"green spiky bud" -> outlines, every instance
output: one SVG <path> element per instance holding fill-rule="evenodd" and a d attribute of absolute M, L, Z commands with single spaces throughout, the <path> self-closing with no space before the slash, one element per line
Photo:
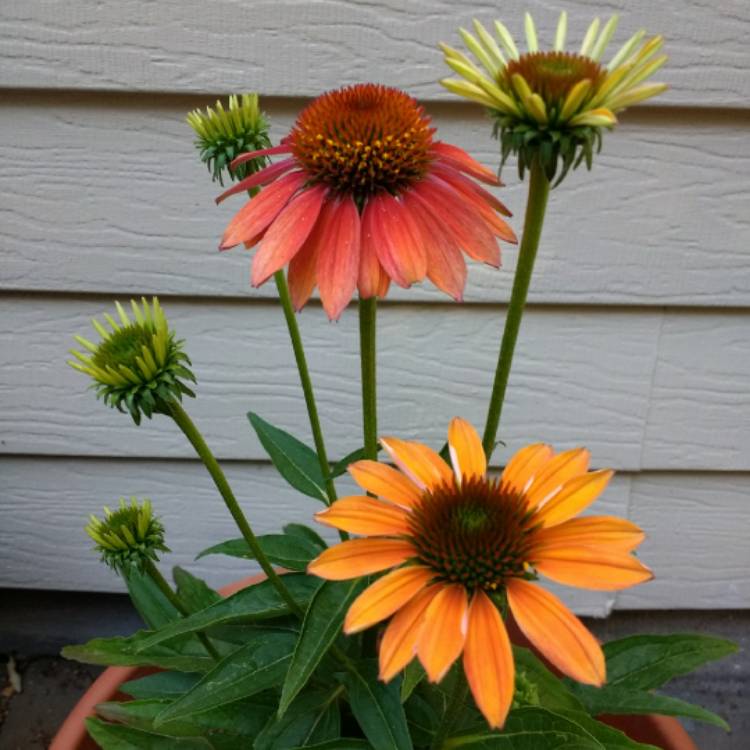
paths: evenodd
<path fill-rule="evenodd" d="M 81 336 L 75 336 L 75 340 L 87 351 L 69 350 L 76 359 L 67 361 L 71 367 L 91 377 L 97 394 L 106 404 L 123 412 L 129 412 L 136 424 L 140 424 L 141 413 L 151 419 L 152 413 L 168 413 L 168 402 L 182 399 L 183 394 L 193 397 L 194 393 L 183 381 L 197 382 L 189 368 L 190 360 L 183 350 L 183 341 L 176 340 L 157 298 L 150 303 L 143 297 L 139 306 L 134 299 L 130 301 L 133 317 L 132 321 L 120 302 L 115 302 L 118 320 L 108 313 L 103 314 L 109 329 L 97 320 L 91 320 L 102 341 L 96 344 Z"/>
<path fill-rule="evenodd" d="M 121 575 L 125 575 L 134 569 L 143 572 L 148 561 L 159 561 L 159 553 L 170 551 L 164 542 L 164 528 L 160 521 L 154 516 L 150 500 L 145 499 L 141 503 L 133 496 L 129 503 L 122 497 L 119 502 L 119 507 L 113 511 L 106 507 L 104 509 L 105 516 L 103 520 L 91 514 L 89 523 L 84 529 L 95 544 L 94 549 L 101 554 L 102 561 Z"/>
<path fill-rule="evenodd" d="M 212 179 L 223 185 L 224 170 L 230 179 L 241 180 L 265 166 L 267 162 L 266 158 L 253 159 L 232 169 L 230 165 L 233 159 L 244 153 L 269 148 L 271 144 L 268 134 L 269 125 L 266 116 L 260 111 L 257 93 L 238 95 L 230 95 L 227 110 L 219 99 L 214 108 L 207 107 L 205 112 L 197 109 L 188 114 L 187 121 L 198 137 L 195 143 L 200 153 L 200 158 L 207 166 L 212 175 Z"/>

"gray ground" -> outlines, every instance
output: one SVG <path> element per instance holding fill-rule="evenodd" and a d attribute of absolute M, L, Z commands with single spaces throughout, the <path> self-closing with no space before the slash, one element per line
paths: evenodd
<path fill-rule="evenodd" d="M 98 673 L 99 669 L 65 661 L 56 655 L 65 643 L 81 642 L 92 637 L 130 633 L 141 625 L 125 597 L 47 592 L 0 591 L 0 662 L 6 663 L 8 655 L 13 655 L 22 684 L 22 692 L 16 693 L 10 685 L 4 665 L 0 678 L 0 750 L 44 750 L 64 717 Z M 731 612 L 667 612 L 619 613 L 606 620 L 591 620 L 588 625 L 605 639 L 636 633 L 696 632 L 728 637 L 741 645 L 741 651 L 732 657 L 672 683 L 669 693 L 713 710 L 727 719 L 734 729 L 731 734 L 693 722 L 684 722 L 701 750 L 748 750 L 750 731 L 750 611 Z"/>

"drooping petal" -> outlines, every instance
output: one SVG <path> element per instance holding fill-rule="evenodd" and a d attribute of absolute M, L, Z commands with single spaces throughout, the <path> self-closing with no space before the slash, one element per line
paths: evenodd
<path fill-rule="evenodd" d="M 644 540 L 645 534 L 640 527 L 628 520 L 612 516 L 587 516 L 589 517 L 574 518 L 557 525 L 537 531 L 534 536 L 534 550 L 542 550 L 581 545 L 624 553 L 632 551 Z"/>
<path fill-rule="evenodd" d="M 442 161 L 449 164 L 460 171 L 464 172 L 485 183 L 497 186 L 502 184 L 500 180 L 494 172 L 488 168 L 482 165 L 474 159 L 467 153 L 458 147 L 454 145 L 442 142 L 434 142 L 432 148 L 433 152 L 439 155 Z"/>
<path fill-rule="evenodd" d="M 506 588 L 510 608 L 520 629 L 533 645 L 557 668 L 570 677 L 582 683 L 600 686 L 606 681 L 606 669 L 604 655 L 597 641 L 574 614 L 554 595 L 535 584 L 516 578 L 509 581 Z"/>
<path fill-rule="evenodd" d="M 264 236 L 259 249 L 253 260 L 251 281 L 254 287 L 260 286 L 272 275 L 287 264 L 300 249 L 314 227 L 325 199 L 328 188 L 323 185 L 316 185 L 303 191 L 289 202 L 282 210 L 273 222 Z"/>
<path fill-rule="evenodd" d="M 442 587 L 438 584 L 424 589 L 413 598 L 396 613 L 384 631 L 379 650 L 379 678 L 387 683 L 412 660 L 416 653 L 416 646 L 423 627 L 425 612 L 433 599 Z"/>
<path fill-rule="evenodd" d="M 590 452 L 583 448 L 576 448 L 561 453 L 553 457 L 535 476 L 527 492 L 527 497 L 530 507 L 536 507 L 542 503 L 554 492 L 570 479 L 583 474 L 587 471 L 590 459 Z"/>
<path fill-rule="evenodd" d="M 256 238 L 272 223 L 294 194 L 304 183 L 306 179 L 305 175 L 299 171 L 295 171 L 280 178 L 247 203 L 234 217 L 226 229 L 220 244 L 220 249 L 224 250 L 246 241 Z"/>
<path fill-rule="evenodd" d="M 487 469 L 487 463 L 481 440 L 473 426 L 465 420 L 458 418 L 453 418 L 449 426 L 448 439 L 450 455 L 457 481 L 460 483 L 463 477 L 483 477 Z"/>
<path fill-rule="evenodd" d="M 294 159 L 287 159 L 264 168 L 240 181 L 224 192 L 215 199 L 215 203 L 219 204 L 232 195 L 250 190 L 251 188 L 266 185 L 295 167 L 297 163 Z"/>
<path fill-rule="evenodd" d="M 317 276 L 321 300 L 329 319 L 336 320 L 351 299 L 357 284 L 360 261 L 360 220 L 358 211 L 354 202 L 349 196 L 330 203 L 331 216 L 326 223 L 326 236 L 321 243 L 318 255 Z"/>
<path fill-rule="evenodd" d="M 502 474 L 502 482 L 512 487 L 518 492 L 525 492 L 529 484 L 537 474 L 552 458 L 554 454 L 553 449 L 548 444 L 539 443 L 526 446 L 515 453 L 506 466 Z"/>
<path fill-rule="evenodd" d="M 594 502 L 606 488 L 614 473 L 610 470 L 601 470 L 574 477 L 566 481 L 558 491 L 550 497 L 547 501 L 537 512 L 537 519 L 542 522 L 545 527 L 551 527 L 573 518 Z"/>
<path fill-rule="evenodd" d="M 346 615 L 343 629 L 346 634 L 351 634 L 365 629 L 387 618 L 407 603 L 427 585 L 434 575 L 432 571 L 422 566 L 412 566 L 398 569 L 387 574 L 368 587 L 352 604 Z"/>
<path fill-rule="evenodd" d="M 473 197 L 481 199 L 485 203 L 503 216 L 511 217 L 512 213 L 498 198 L 480 185 L 466 177 L 451 166 L 438 161 L 433 167 L 433 172 L 449 183 L 468 194 L 473 194 Z"/>
<path fill-rule="evenodd" d="M 397 535 L 409 533 L 408 513 L 398 506 L 372 498 L 364 496 L 349 496 L 338 500 L 325 510 L 315 514 L 316 520 L 323 524 L 352 533 L 366 535 Z"/>
<path fill-rule="evenodd" d="M 439 484 L 452 481 L 452 472 L 448 466 L 434 450 L 420 443 L 402 440 L 392 437 L 380 438 L 380 443 L 400 470 L 420 489 L 431 488 Z"/>
<path fill-rule="evenodd" d="M 362 460 L 349 465 L 348 470 L 352 477 L 364 490 L 387 500 L 408 508 L 412 507 L 420 500 L 421 492 L 403 473 L 385 464 L 369 460 Z"/>
<path fill-rule="evenodd" d="M 266 156 L 288 153 L 292 150 L 290 145 L 283 142 L 277 146 L 245 153 L 240 155 L 233 160 L 230 165 L 232 169 L 234 169 L 244 163 L 251 160 Z"/>
<path fill-rule="evenodd" d="M 424 615 L 424 624 L 417 643 L 417 653 L 430 681 L 435 682 L 441 681 L 450 667 L 462 652 L 466 636 L 468 608 L 468 600 L 465 588 L 460 584 L 450 584 L 443 587 L 429 605 Z"/>
<path fill-rule="evenodd" d="M 400 286 L 405 288 L 410 285 L 397 266 L 391 255 L 390 245 L 384 246 L 384 233 L 381 226 L 381 214 L 385 210 L 381 205 L 380 197 L 376 195 L 368 199 L 363 210 L 361 225 L 361 263 L 359 279 L 360 287 L 360 294 L 364 297 L 380 296 L 378 286 L 382 281 L 379 277 L 379 272 L 382 267 L 387 277 L 391 279 Z M 380 257 L 384 252 L 387 256 L 387 263 L 383 267 Z"/>
<path fill-rule="evenodd" d="M 409 542 L 401 539 L 367 538 L 344 541 L 327 549 L 308 565 L 308 572 L 329 580 L 345 580 L 378 572 L 399 565 L 415 555 L 415 550 Z"/>
<path fill-rule="evenodd" d="M 319 233 L 318 227 L 322 224 L 320 216 L 315 227 L 302 247 L 290 262 L 287 277 L 291 300 L 295 311 L 299 312 L 309 300 L 317 282 L 316 270 L 319 244 L 317 237 Z"/>
<path fill-rule="evenodd" d="M 570 546 L 542 550 L 537 553 L 534 565 L 538 572 L 556 582 L 587 589 L 608 591 L 624 589 L 653 579 L 653 573 L 636 558 L 627 553 L 611 552 L 598 548 L 590 548 L 583 546 Z"/>
<path fill-rule="evenodd" d="M 476 704 L 492 728 L 502 727 L 512 702 L 515 685 L 515 668 L 511 646 L 507 631 L 498 610 L 483 590 L 479 589 L 474 594 L 469 608 L 467 633 L 463 658 L 464 670 Z"/>

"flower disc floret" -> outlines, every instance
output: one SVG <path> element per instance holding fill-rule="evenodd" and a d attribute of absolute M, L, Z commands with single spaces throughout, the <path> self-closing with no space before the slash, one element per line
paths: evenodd
<path fill-rule="evenodd" d="M 143 297 L 140 306 L 133 299 L 130 303 L 134 319 L 130 318 L 121 304 L 115 301 L 118 320 L 108 313 L 104 314 L 107 327 L 94 318 L 91 323 L 102 338 L 98 344 L 78 335 L 74 338 L 86 351 L 69 350 L 76 359 L 68 362 L 71 367 L 87 375 L 94 381 L 93 386 L 104 403 L 123 412 L 128 411 L 137 425 L 143 413 L 150 418 L 153 413 L 168 413 L 168 401 L 181 399 L 183 395 L 194 396 L 193 392 L 183 381 L 195 382 L 195 378 L 189 367 L 190 361 L 183 349 L 183 342 L 175 338 L 157 298 L 150 303 Z"/>
<path fill-rule="evenodd" d="M 95 543 L 95 550 L 101 554 L 102 561 L 122 575 L 126 575 L 133 570 L 143 571 L 149 561 L 159 561 L 159 552 L 169 552 L 164 540 L 164 528 L 159 519 L 154 516 L 150 500 L 146 499 L 141 503 L 133 496 L 128 504 L 124 497 L 120 499 L 118 508 L 113 511 L 106 507 L 104 520 L 91 515 L 90 522 L 85 528 L 86 533 Z"/>

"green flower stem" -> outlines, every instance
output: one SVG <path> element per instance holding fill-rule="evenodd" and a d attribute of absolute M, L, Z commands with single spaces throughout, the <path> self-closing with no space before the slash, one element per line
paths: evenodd
<path fill-rule="evenodd" d="M 531 167 L 527 202 L 523 233 L 511 296 L 506 317 L 483 438 L 483 447 L 488 460 L 493 452 L 515 348 L 526 301 L 542 230 L 550 187 L 550 183 L 538 161 L 534 161 Z"/>
<path fill-rule="evenodd" d="M 359 299 L 360 354 L 361 364 L 362 398 L 364 443 L 365 455 L 367 459 L 377 460 L 377 401 L 376 378 L 376 328 L 377 298 Z"/>
<path fill-rule="evenodd" d="M 145 571 L 167 599 L 181 615 L 185 617 L 190 614 L 182 602 L 151 559 L 145 561 Z M 218 661 L 221 657 L 205 633 L 198 631 L 196 635 L 206 650 L 213 659 Z"/>
<path fill-rule="evenodd" d="M 329 505 L 338 499 L 333 481 L 330 477 L 330 467 L 319 418 L 312 384 L 300 333 L 299 328 L 291 300 L 287 282 L 282 270 L 274 273 L 274 277 L 289 333 L 303 391 L 316 450 L 321 469 L 326 482 L 325 487 Z"/>
<path fill-rule="evenodd" d="M 444 714 L 438 727 L 432 743 L 432 750 L 443 750 L 447 737 L 455 725 L 460 715 L 466 704 L 469 688 L 468 684 L 461 670 L 457 670 L 455 682 Z"/>
<path fill-rule="evenodd" d="M 302 618 L 305 613 L 294 599 L 262 550 L 253 531 L 237 501 L 222 469 L 194 423 L 178 401 L 172 399 L 168 404 L 170 414 L 193 446 L 212 478 L 235 522 L 240 530 L 252 553 L 271 583 L 294 614 Z"/>

